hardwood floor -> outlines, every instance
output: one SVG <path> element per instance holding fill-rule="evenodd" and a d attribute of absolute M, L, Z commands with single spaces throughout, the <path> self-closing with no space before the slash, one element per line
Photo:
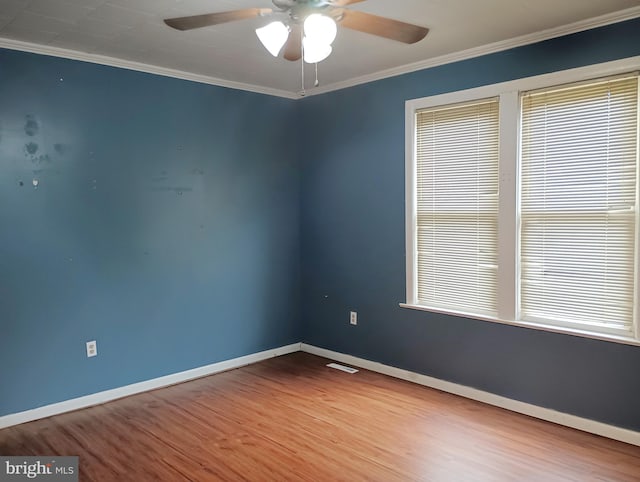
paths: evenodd
<path fill-rule="evenodd" d="M 412 481 L 640 481 L 640 448 L 535 419 L 367 371 L 352 375 L 325 367 L 328 360 L 303 353 L 295 353 L 242 368 L 74 412 L 0 430 L 0 455 L 80 455 L 80 481 L 202 481 L 231 480 L 274 481 L 290 480 L 331 481 L 337 480 Z"/>

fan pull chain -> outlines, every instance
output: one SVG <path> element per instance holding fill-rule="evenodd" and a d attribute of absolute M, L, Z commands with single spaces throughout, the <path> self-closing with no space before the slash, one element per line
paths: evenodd
<path fill-rule="evenodd" d="M 306 95 L 305 86 L 304 64 L 304 61 L 302 57 L 301 59 L 301 96 L 305 96 Z"/>
<path fill-rule="evenodd" d="M 302 55 L 300 60 L 301 64 L 301 84 L 302 89 L 301 92 L 301 96 L 305 96 L 306 94 L 305 88 L 304 55 L 304 48 L 303 37 L 304 33 L 302 28 L 301 31 L 300 38 Z"/>
<path fill-rule="evenodd" d="M 304 48 L 303 37 L 304 33 L 301 31 L 301 47 L 302 55 L 300 60 L 301 64 L 301 90 L 300 94 L 303 98 L 306 94 L 305 85 L 305 80 L 304 57 Z M 314 87 L 319 87 L 318 70 L 318 62 L 315 62 L 314 66 L 315 70 L 315 76 Z"/>

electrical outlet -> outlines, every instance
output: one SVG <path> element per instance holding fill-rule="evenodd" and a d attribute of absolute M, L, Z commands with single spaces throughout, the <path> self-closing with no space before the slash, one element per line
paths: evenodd
<path fill-rule="evenodd" d="M 357 312 L 353 311 L 351 311 L 350 314 L 350 324 L 353 325 L 357 325 Z"/>
<path fill-rule="evenodd" d="M 86 342 L 86 345 L 87 357 L 93 357 L 97 355 L 97 343 L 95 340 L 91 341 Z"/>

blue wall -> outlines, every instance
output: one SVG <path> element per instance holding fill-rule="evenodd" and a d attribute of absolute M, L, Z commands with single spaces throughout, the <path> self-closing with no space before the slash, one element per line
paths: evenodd
<path fill-rule="evenodd" d="M 0 415 L 12 413 L 300 341 L 299 292 L 299 169 L 295 147 L 287 133 L 296 108 L 294 101 L 68 60 L 0 50 Z M 97 339 L 99 356 L 87 360 L 84 342 Z"/>
<path fill-rule="evenodd" d="M 573 414 L 639 430 L 640 348 L 399 308 L 405 299 L 404 220 L 404 104 L 406 100 L 640 54 L 640 19 L 550 41 L 350 88 L 297 102 L 89 64 L 0 49 L 0 416 L 298 341 L 311 343 Z M 97 338 L 99 357 L 87 359 L 83 343 Z M 359 311 L 359 326 L 348 325 L 348 310 Z"/>
<path fill-rule="evenodd" d="M 636 376 L 640 361 L 640 347 L 630 346 L 400 308 L 397 303 L 405 301 L 404 146 L 404 101 L 411 99 L 637 55 L 640 55 L 640 19 L 635 20 L 499 53 L 433 68 L 306 99 L 300 102 L 301 134 L 305 148 L 302 169 L 302 254 L 304 342 L 396 366 L 534 404 L 640 431 L 640 377 Z M 359 326 L 349 326 L 349 310 L 359 311 Z"/>

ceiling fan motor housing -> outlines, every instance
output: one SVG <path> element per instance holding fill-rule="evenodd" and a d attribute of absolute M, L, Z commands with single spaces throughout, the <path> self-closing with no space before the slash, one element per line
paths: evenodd
<path fill-rule="evenodd" d="M 287 10 L 293 8 L 297 6 L 304 6 L 316 8 L 324 7 L 329 6 L 332 2 L 329 0 L 272 0 L 272 3 L 278 8 L 282 10 Z"/>
<path fill-rule="evenodd" d="M 331 17 L 335 23 L 339 22 L 341 27 L 389 39 L 407 44 L 413 44 L 423 39 L 428 33 L 428 28 L 423 27 L 388 18 L 366 13 L 359 10 L 350 10 L 347 6 L 366 0 L 272 0 L 275 7 L 282 13 L 286 13 L 290 19 L 287 23 L 292 34 L 288 42 L 284 57 L 288 60 L 297 60 L 301 57 L 300 53 L 301 49 L 300 42 L 302 31 L 302 23 L 311 13 L 323 13 Z M 165 23 L 170 27 L 182 31 L 212 26 L 235 21 L 270 15 L 274 10 L 267 8 L 246 8 L 237 10 L 165 19 Z"/>
<path fill-rule="evenodd" d="M 289 12 L 289 15 L 292 19 L 300 21 L 307 15 L 316 11 L 324 9 L 332 5 L 332 2 L 328 0 L 272 0 L 272 2 L 278 10 L 285 12 Z"/>

